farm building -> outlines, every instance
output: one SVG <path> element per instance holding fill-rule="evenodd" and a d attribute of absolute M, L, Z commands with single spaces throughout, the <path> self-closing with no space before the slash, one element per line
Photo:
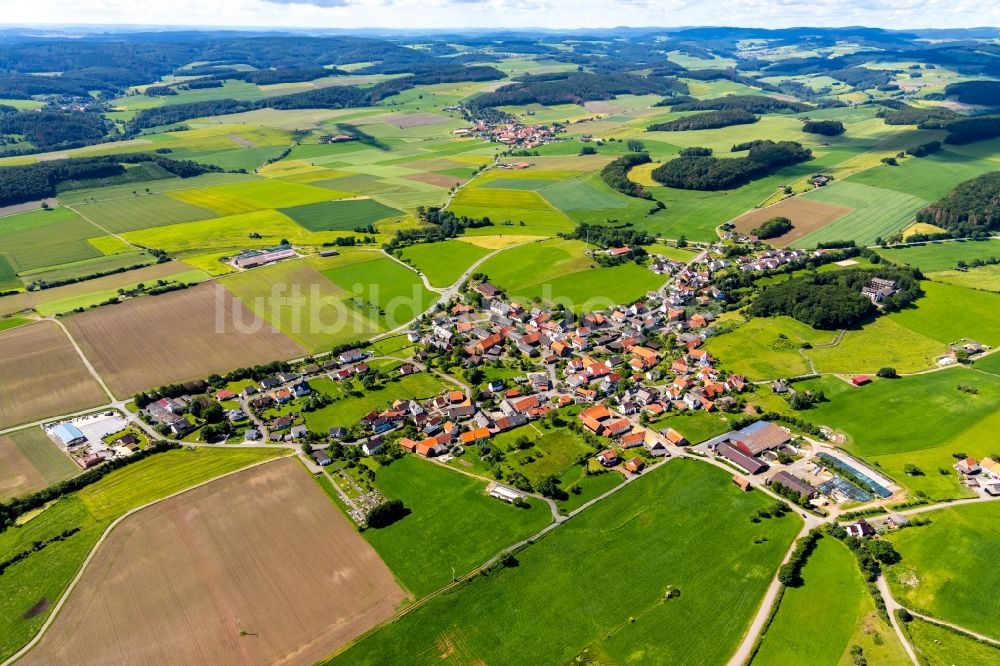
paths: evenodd
<path fill-rule="evenodd" d="M 786 471 L 783 470 L 778 472 L 769 479 L 769 483 L 774 484 L 778 484 L 796 492 L 804 498 L 809 498 L 815 495 L 818 491 L 813 486 Z"/>
<path fill-rule="evenodd" d="M 791 441 L 791 433 L 786 429 L 767 421 L 758 421 L 743 429 L 730 434 L 729 440 L 741 442 L 755 456 L 765 451 L 775 449 Z"/>
<path fill-rule="evenodd" d="M 265 251 L 250 250 L 242 252 L 233 259 L 232 263 L 236 268 L 244 269 L 261 266 L 297 256 L 295 251 L 288 247 L 280 248 L 280 247 Z"/>
<path fill-rule="evenodd" d="M 509 503 L 513 503 L 524 498 L 525 494 L 511 487 L 498 484 L 494 484 L 492 488 L 490 488 L 489 493 L 490 496 Z"/>
<path fill-rule="evenodd" d="M 65 422 L 59 424 L 53 428 L 52 433 L 58 438 L 62 445 L 67 447 L 79 445 L 87 441 L 85 435 L 72 423 Z"/>
<path fill-rule="evenodd" d="M 735 464 L 750 474 L 757 474 L 767 470 L 767 465 L 737 448 L 727 442 L 723 442 L 717 446 L 717 454 Z"/>

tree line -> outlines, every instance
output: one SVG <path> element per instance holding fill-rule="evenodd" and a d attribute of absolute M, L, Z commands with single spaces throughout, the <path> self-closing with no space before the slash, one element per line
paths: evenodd
<path fill-rule="evenodd" d="M 477 108 L 538 103 L 544 105 L 581 104 L 587 101 L 611 99 L 620 94 L 667 94 L 674 91 L 687 92 L 687 85 L 673 77 L 657 76 L 644 77 L 626 73 L 616 72 L 605 73 L 565 72 L 554 74 L 525 76 L 513 83 L 503 86 L 495 92 L 480 94 L 465 103 L 470 108 Z"/>
<path fill-rule="evenodd" d="M 628 172 L 636 166 L 652 162 L 650 156 L 644 152 L 625 154 L 604 166 L 601 171 L 601 178 L 608 185 L 614 189 L 626 195 L 646 199 L 652 198 L 642 185 L 633 181 L 628 178 Z"/>
<path fill-rule="evenodd" d="M 959 184 L 946 196 L 927 207 L 917 212 L 916 218 L 918 222 L 931 223 L 952 231 L 971 236 L 978 232 L 1000 229 L 1000 170 L 982 175 Z"/>
<path fill-rule="evenodd" d="M 732 95 L 713 99 L 699 100 L 690 101 L 672 105 L 672 110 L 681 111 L 738 110 L 756 114 L 790 112 L 795 113 L 812 110 L 812 106 L 799 102 L 779 99 L 761 95 Z"/>

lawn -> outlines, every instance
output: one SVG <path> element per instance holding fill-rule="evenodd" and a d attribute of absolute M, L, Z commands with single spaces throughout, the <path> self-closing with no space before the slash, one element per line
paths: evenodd
<path fill-rule="evenodd" d="M 979 241 L 955 241 L 941 242 L 890 249 L 878 249 L 879 254 L 896 263 L 905 263 L 919 268 L 926 273 L 954 268 L 959 260 L 970 261 L 976 259 L 985 259 L 993 257 L 1000 257 L 1000 242 L 991 239 Z"/>
<path fill-rule="evenodd" d="M 902 605 L 994 637 L 1000 637 L 1000 595 L 991 593 L 989 585 L 1000 553 L 1000 503 L 991 502 L 946 508 L 920 515 L 931 519 L 930 525 L 908 528 L 892 533 L 889 538 L 902 556 L 902 561 L 889 569 L 887 576 L 893 595 Z"/>
<path fill-rule="evenodd" d="M 893 321 L 941 343 L 949 344 L 967 337 L 991 346 L 1000 344 L 1000 295 L 947 284 L 925 281 L 921 285 L 926 295 L 917 300 L 912 307 L 890 316 Z"/>
<path fill-rule="evenodd" d="M 451 285 L 474 263 L 488 254 L 491 250 L 468 243 L 456 240 L 449 240 L 437 243 L 424 243 L 410 246 L 402 249 L 402 258 L 422 272 L 433 286 L 443 288 Z"/>
<path fill-rule="evenodd" d="M 564 524 L 543 539 L 515 554 L 519 564 L 466 583 L 369 635 L 333 661 L 345 664 L 405 663 L 438 663 L 443 656 L 460 663 L 533 664 L 603 663 L 723 663 L 734 650 L 801 521 L 793 515 L 754 524 L 747 517 L 773 501 L 757 493 L 744 494 L 730 484 L 729 474 L 697 461 L 678 460 L 670 462 Z M 672 585 L 681 595 L 668 600 L 663 597 Z M 409 548 L 408 557 L 420 549 Z"/>
<path fill-rule="evenodd" d="M 383 205 L 372 198 L 326 201 L 281 209 L 283 213 L 302 226 L 311 231 L 349 231 L 358 228 L 366 228 L 384 219 L 403 214 L 399 210 Z"/>
<path fill-rule="evenodd" d="M 695 444 L 712 438 L 730 430 L 727 417 L 717 412 L 707 412 L 702 410 L 676 412 L 655 420 L 652 424 L 658 430 L 668 427 L 675 429 L 683 435 L 690 443 Z"/>
<path fill-rule="evenodd" d="M 925 621 L 915 619 L 911 622 L 904 624 L 904 630 L 909 637 L 922 666 L 981 666 L 985 664 L 994 664 L 1000 662 L 1000 651 L 996 648 Z"/>
<path fill-rule="evenodd" d="M 860 574 L 855 556 L 843 545 L 832 537 L 822 537 L 802 570 L 802 587 L 786 587 L 777 612 L 752 663 L 759 666 L 794 664 L 837 664 L 849 651 L 851 638 L 862 621 L 864 613 L 872 603 L 864 582 Z M 900 648 L 890 628 L 885 636 Z M 871 655 L 865 655 L 871 663 L 885 663 L 873 660 Z"/>
<path fill-rule="evenodd" d="M 399 399 L 428 398 L 438 395 L 446 386 L 441 380 L 431 373 L 418 373 L 400 378 L 396 381 L 389 382 L 383 387 L 372 390 L 363 390 L 360 396 L 353 395 L 336 400 L 329 406 L 304 414 L 306 423 L 310 430 L 320 433 L 325 433 L 332 427 L 346 427 L 355 423 L 371 410 L 387 408 L 391 402 Z M 449 383 L 446 388 L 453 388 Z"/>
<path fill-rule="evenodd" d="M 914 220 L 915 212 L 928 205 L 929 201 L 908 194 L 846 181 L 838 181 L 825 187 L 816 189 L 802 196 L 807 199 L 853 209 L 850 213 L 830 224 L 793 242 L 794 247 L 814 247 L 817 243 L 841 240 L 853 240 L 860 244 L 873 244 L 878 237 L 887 237 L 905 227 Z"/>
<path fill-rule="evenodd" d="M 78 527 L 80 531 L 62 541 L 53 543 L 6 570 L 0 580 L 0 657 L 6 658 L 30 639 L 38 630 L 97 540 L 111 521 L 128 510 L 179 491 L 217 476 L 284 453 L 278 449 L 197 449 L 165 452 L 113 472 L 100 481 L 54 503 L 23 526 L 0 533 L 0 559 L 4 560 L 31 547 L 35 541 L 46 541 L 66 530 Z"/>
<path fill-rule="evenodd" d="M 408 456 L 376 471 L 376 484 L 387 497 L 400 500 L 411 511 L 406 517 L 386 528 L 365 530 L 364 535 L 409 592 L 419 598 L 451 582 L 452 576 L 465 574 L 508 546 L 541 530 L 551 521 L 550 509 L 541 502 L 532 500 L 528 509 L 517 508 L 490 497 L 484 493 L 486 483 L 446 469 L 431 462 Z"/>
<path fill-rule="evenodd" d="M 86 239 L 105 235 L 102 231 L 82 218 L 73 211 L 65 208 L 48 209 L 16 214 L 0 219 L 0 248 L 11 268 L 19 273 L 32 270 L 90 258 L 100 257 L 101 253 L 89 243 Z"/>

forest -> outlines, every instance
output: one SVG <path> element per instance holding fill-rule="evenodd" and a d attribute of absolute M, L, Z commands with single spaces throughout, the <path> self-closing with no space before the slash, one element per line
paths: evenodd
<path fill-rule="evenodd" d="M 647 127 L 647 131 L 678 131 L 711 129 L 743 124 L 751 124 L 758 121 L 759 117 L 752 113 L 742 110 L 734 109 L 730 110 L 710 111 L 691 115 L 660 123 L 656 123 Z"/>
<path fill-rule="evenodd" d="M 609 99 L 621 94 L 668 94 L 672 92 L 687 93 L 687 85 L 673 77 L 655 76 L 644 77 L 623 73 L 595 73 L 574 72 L 521 77 L 517 82 L 502 87 L 491 93 L 483 93 L 466 103 L 472 109 L 486 107 L 510 105 L 522 105 L 536 103 L 545 105 L 578 104 L 588 101 Z"/>
<path fill-rule="evenodd" d="M 875 277 L 896 281 L 897 292 L 883 301 L 883 308 L 892 311 L 904 307 L 923 295 L 918 279 L 923 277 L 917 269 L 882 265 L 877 267 L 852 269 L 822 273 L 815 273 L 793 278 L 767 286 L 757 297 L 749 308 L 749 315 L 759 317 L 786 315 L 821 330 L 831 330 L 858 325 L 876 314 L 878 308 L 860 290 Z"/>
<path fill-rule="evenodd" d="M 672 111 L 709 111 L 738 110 L 756 114 L 789 112 L 794 113 L 812 110 L 814 107 L 800 102 L 776 99 L 771 97 L 755 95 L 733 95 L 710 99 L 689 101 L 672 105 Z"/>
<path fill-rule="evenodd" d="M 917 221 L 931 223 L 962 234 L 972 236 L 990 230 L 1000 229 L 1000 171 L 994 171 L 964 182 L 955 187 L 950 193 L 938 201 L 917 212 Z"/>
<path fill-rule="evenodd" d="M 820 134 L 826 136 L 836 136 L 844 133 L 845 127 L 841 121 L 831 120 L 809 120 L 803 123 L 802 131 L 806 133 Z"/>
<path fill-rule="evenodd" d="M 787 141 L 775 142 L 768 140 L 753 143 L 746 157 L 734 158 L 700 157 L 679 157 L 663 164 L 652 172 L 653 179 L 669 187 L 684 189 L 713 191 L 734 188 L 770 174 L 778 168 L 807 161 L 812 157 L 811 151 L 796 142 Z"/>
<path fill-rule="evenodd" d="M 1000 81 L 965 81 L 947 85 L 943 94 L 949 97 L 955 97 L 960 103 L 990 106 L 1000 106 Z"/>

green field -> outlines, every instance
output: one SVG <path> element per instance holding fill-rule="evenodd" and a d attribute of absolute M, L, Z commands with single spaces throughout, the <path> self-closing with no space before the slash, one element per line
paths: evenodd
<path fill-rule="evenodd" d="M 453 574 L 461 576 L 512 544 L 537 532 L 550 523 L 551 517 L 548 507 L 533 499 L 529 509 L 519 509 L 485 495 L 485 483 L 412 456 L 408 456 L 376 471 L 376 484 L 387 497 L 401 500 L 412 513 L 387 528 L 365 530 L 364 535 L 409 592 L 419 598 L 451 582 Z"/>
<path fill-rule="evenodd" d="M 77 204 L 73 207 L 79 214 L 114 233 L 122 233 L 166 225 L 212 218 L 216 215 L 209 209 L 184 202 L 163 194 L 153 194 L 126 198 L 106 199 L 93 203 Z"/>
<path fill-rule="evenodd" d="M 1000 636 L 1000 595 L 988 593 L 991 578 L 1000 552 L 1000 504 L 991 502 L 946 508 L 920 515 L 931 519 L 930 525 L 908 528 L 892 533 L 890 538 L 902 557 L 902 562 L 892 566 L 887 575 L 893 595 L 902 605 L 996 638 Z"/>
<path fill-rule="evenodd" d="M 966 337 L 991 346 L 1000 344 L 1000 295 L 947 284 L 926 281 L 921 284 L 926 296 L 919 299 L 909 308 L 890 317 L 894 322 L 941 343 L 949 344 Z"/>
<path fill-rule="evenodd" d="M 407 323 L 424 311 L 434 302 L 436 295 L 426 289 L 416 272 L 385 256 L 371 253 L 372 259 L 344 266 L 335 266 L 321 271 L 325 276 L 348 293 L 347 300 L 357 311 L 390 330 Z"/>
<path fill-rule="evenodd" d="M 261 179 L 252 181 L 206 187 L 192 190 L 180 190 L 171 192 L 167 195 L 180 201 L 209 209 L 221 215 L 230 215 L 268 209 L 291 207 L 338 198 L 335 192 L 327 189 L 275 179 Z"/>
<path fill-rule="evenodd" d="M 24 272 L 21 276 L 23 283 L 28 284 L 37 280 L 60 280 L 84 277 L 97 273 L 113 271 L 134 266 L 143 266 L 155 263 L 156 259 L 150 254 L 140 251 L 133 251 L 109 256 L 100 256 Z"/>
<path fill-rule="evenodd" d="M 381 220 L 402 214 L 399 210 L 386 206 L 373 199 L 352 199 L 340 201 L 321 202 L 282 209 L 283 213 L 302 226 L 311 231 L 331 231 L 336 230 L 349 231 L 359 227 L 367 227 Z"/>
<path fill-rule="evenodd" d="M 18 289 L 23 285 L 17 278 L 16 272 L 4 255 L 0 253 L 0 291 L 5 291 L 14 289 Z"/>
<path fill-rule="evenodd" d="M 972 268 L 962 271 L 957 270 L 941 271 L 929 274 L 929 277 L 935 281 L 957 286 L 993 292 L 1000 292 L 1000 265 L 991 265 Z"/>
<path fill-rule="evenodd" d="M 884 642 L 880 649 L 877 642 L 864 650 L 869 663 L 907 664 L 906 657 L 893 631 L 873 613 L 874 605 L 859 572 L 855 556 L 843 545 L 831 537 L 822 537 L 802 570 L 803 586 L 785 588 L 778 610 L 764 636 L 761 648 L 751 663 L 756 665 L 817 664 L 836 664 L 848 659 L 852 638 L 869 615 L 868 622 L 874 622 Z"/>
<path fill-rule="evenodd" d="M 905 263 L 919 268 L 925 272 L 941 271 L 954 268 L 959 260 L 970 261 L 976 259 L 983 259 L 995 257 L 1000 257 L 1000 242 L 993 240 L 981 241 L 957 241 L 930 243 L 893 249 L 878 249 L 879 254 L 896 263 Z"/>
<path fill-rule="evenodd" d="M 476 579 L 432 600 L 393 623 L 374 632 L 335 659 L 333 663 L 356 664 L 394 663 L 431 664 L 446 658 L 458 663 L 541 664 L 596 663 L 722 663 L 733 652 L 801 521 L 793 515 L 753 525 L 747 517 L 772 501 L 757 493 L 744 494 L 731 485 L 728 474 L 697 461 L 679 460 L 670 462 L 578 516 L 516 555 L 519 564 Z M 680 590 L 680 596 L 666 601 L 663 596 L 670 585 Z"/>
<path fill-rule="evenodd" d="M 541 190 L 540 194 L 554 206 L 566 213 L 599 209 L 619 209 L 628 208 L 630 199 L 610 189 L 600 181 L 600 185 L 593 184 L 590 178 L 577 179 L 565 179 L 548 186 Z M 643 202 L 647 209 L 649 202 Z"/>
<path fill-rule="evenodd" d="M 231 471 L 285 453 L 277 449 L 248 449 L 234 450 L 202 449 L 168 451 L 113 472 L 100 481 L 54 503 L 23 526 L 0 533 L 0 559 L 4 560 L 31 547 L 35 541 L 45 541 L 68 529 L 79 527 L 80 531 L 63 541 L 53 543 L 7 569 L 0 578 L 0 656 L 5 658 L 12 654 L 35 634 L 97 540 L 111 521 L 131 509 Z M 47 600 L 35 616 L 24 618 L 29 610 Z"/>
<path fill-rule="evenodd" d="M 848 181 L 839 181 L 803 195 L 806 199 L 843 207 L 851 208 L 852 212 L 830 224 L 793 242 L 794 247 L 814 247 L 817 243 L 841 240 L 854 240 L 859 244 L 873 244 L 878 237 L 887 237 L 905 227 L 914 220 L 915 212 L 928 205 L 929 201 L 909 194 L 858 184 Z"/>
<path fill-rule="evenodd" d="M 963 497 L 951 467 L 954 462 L 952 453 L 961 452 L 978 457 L 989 455 L 995 449 L 990 433 L 1000 422 L 996 415 L 1000 405 L 1000 377 L 963 368 L 952 369 L 893 380 L 881 380 L 859 388 L 833 377 L 803 382 L 797 387 L 822 389 L 829 400 L 801 413 L 808 422 L 828 425 L 844 432 L 850 437 L 849 450 L 880 465 L 886 474 L 913 490 L 923 490 L 935 498 Z M 915 464 L 925 474 L 918 476 L 907 476 L 903 470 L 907 463 Z M 979 393 L 971 394 L 958 390 L 959 385 L 973 386 Z M 939 467 L 948 473 L 940 475 Z"/>
<path fill-rule="evenodd" d="M 980 642 L 929 622 L 916 619 L 903 625 L 904 630 L 909 637 L 922 666 L 978 666 L 997 663 L 1000 659 L 1000 650 L 992 646 Z"/>
<path fill-rule="evenodd" d="M 826 347 L 816 347 L 804 353 L 815 363 L 817 371 L 841 373 L 873 373 L 882 367 L 894 367 L 899 372 L 914 372 L 935 367 L 936 359 L 947 352 L 947 347 L 941 342 L 906 326 L 896 315 L 879 317 L 859 328 L 847 330 L 838 345 Z"/>
<path fill-rule="evenodd" d="M 446 388 L 454 388 L 451 384 L 446 385 L 436 376 L 431 373 L 419 373 L 402 377 L 379 388 L 371 390 L 364 390 L 360 396 L 352 395 L 336 400 L 329 406 L 304 414 L 306 423 L 309 429 L 318 433 L 325 434 L 331 427 L 347 427 L 355 423 L 370 411 L 386 409 L 394 401 L 399 399 L 428 398 L 436 396 Z"/>
<path fill-rule="evenodd" d="M 219 283 L 240 300 L 245 306 L 271 325 L 311 351 L 320 351 L 345 342 L 361 339 L 378 331 L 378 327 L 373 318 L 344 302 L 347 292 L 331 282 L 321 273 L 301 260 L 292 260 L 229 275 L 220 279 Z"/>
<path fill-rule="evenodd" d="M 32 320 L 19 317 L 5 317 L 0 319 L 0 331 L 6 330 L 29 323 Z"/>
<path fill-rule="evenodd" d="M 86 293 L 41 301 L 33 308 L 42 316 L 49 316 L 70 312 L 77 308 L 85 308 L 102 303 L 106 300 L 117 296 L 120 289 L 130 290 L 136 288 L 141 281 L 137 280 L 130 283 L 124 283 L 117 287 L 101 290 L 96 290 Z M 209 279 L 209 274 L 196 269 L 192 269 L 160 278 L 167 284 L 186 284 L 199 282 Z"/>
<path fill-rule="evenodd" d="M 756 380 L 779 378 L 810 373 L 808 362 L 803 354 L 812 352 L 800 352 L 802 344 L 807 342 L 813 345 L 828 343 L 833 339 L 835 334 L 829 331 L 820 331 L 789 317 L 754 318 L 730 332 L 709 338 L 705 346 L 726 368 Z"/>
<path fill-rule="evenodd" d="M 35 427 L 15 432 L 0 438 L 0 500 L 36 491 L 80 473 L 80 468 L 70 460 L 40 428 Z M 30 467 L 31 475 L 26 475 L 23 468 L 11 469 L 10 464 L 16 460 L 18 465 L 25 463 Z"/>
<path fill-rule="evenodd" d="M 451 285 L 474 263 L 488 254 L 490 250 L 457 240 L 448 240 L 437 243 L 426 243 L 409 246 L 402 250 L 402 258 L 422 272 L 433 286 L 443 288 Z"/>
<path fill-rule="evenodd" d="M 11 267 L 18 273 L 90 258 L 100 257 L 101 253 L 88 243 L 86 239 L 105 235 L 102 231 L 67 208 L 56 208 L 49 210 L 41 210 L 13 215 L 0 219 L 0 250 Z"/>
<path fill-rule="evenodd" d="M 527 301 L 537 297 L 547 302 L 561 303 L 574 310 L 601 309 L 612 304 L 628 303 L 661 286 L 665 279 L 632 262 L 604 269 L 584 253 L 585 245 L 582 241 L 552 240 L 512 248 L 486 261 L 479 270 L 487 275 L 493 283 L 502 288 L 513 298 Z"/>

